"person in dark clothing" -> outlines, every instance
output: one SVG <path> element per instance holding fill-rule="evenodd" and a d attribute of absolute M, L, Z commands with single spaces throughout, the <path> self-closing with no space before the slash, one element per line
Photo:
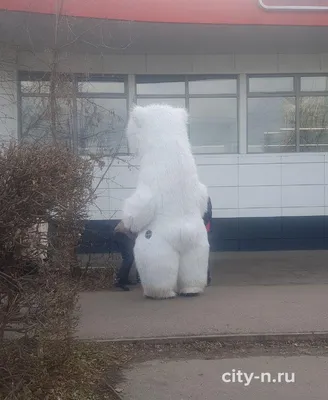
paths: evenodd
<path fill-rule="evenodd" d="M 210 197 L 208 197 L 207 209 L 203 217 L 204 224 L 205 224 L 208 235 L 208 239 L 210 243 L 210 237 L 212 226 L 212 205 Z M 211 275 L 210 261 L 209 261 L 207 277 L 207 285 L 210 285 L 212 280 Z"/>
<path fill-rule="evenodd" d="M 116 279 L 115 286 L 125 291 L 129 291 L 128 285 L 134 284 L 129 280 L 130 271 L 134 261 L 134 252 L 133 252 L 136 236 L 129 232 L 125 230 L 122 223 L 119 223 L 116 227 L 114 231 L 114 239 L 121 254 L 122 258 L 122 262 L 119 269 L 117 273 Z M 138 274 L 137 275 L 137 284 L 140 280 Z"/>

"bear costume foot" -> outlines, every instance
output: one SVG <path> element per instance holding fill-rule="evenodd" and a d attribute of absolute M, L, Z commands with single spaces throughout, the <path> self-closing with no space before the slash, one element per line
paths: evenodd
<path fill-rule="evenodd" d="M 203 291 L 203 289 L 199 288 L 192 288 L 188 287 L 190 288 L 185 288 L 180 290 L 180 296 L 189 297 L 194 297 L 200 295 Z"/>
<path fill-rule="evenodd" d="M 146 293 L 145 291 L 144 295 L 146 298 L 156 300 L 168 299 L 172 299 L 176 297 L 178 295 L 173 291 L 166 293 Z"/>
<path fill-rule="evenodd" d="M 200 295 L 200 293 L 180 293 L 180 296 L 183 297 L 196 297 Z"/>

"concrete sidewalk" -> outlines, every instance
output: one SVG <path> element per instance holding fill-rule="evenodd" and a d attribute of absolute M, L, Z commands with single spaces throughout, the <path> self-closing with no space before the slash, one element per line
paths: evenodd
<path fill-rule="evenodd" d="M 328 311 L 327 307 L 328 291 L 328 251 L 291 251 L 287 252 L 223 253 L 211 253 L 211 263 L 213 270 L 213 282 L 203 295 L 197 298 L 178 298 L 171 300 L 154 300 L 144 299 L 140 288 L 135 288 L 130 292 L 98 292 L 82 293 L 80 299 L 82 315 L 78 333 L 80 338 L 108 339 L 173 336 L 263 333 L 281 333 L 328 332 Z"/>
<path fill-rule="evenodd" d="M 327 305 L 328 285 L 311 284 L 301 285 L 278 285 L 268 286 L 258 285 L 236 286 L 210 286 L 202 296 L 194 298 L 179 298 L 168 300 L 155 300 L 145 299 L 140 288 L 136 288 L 130 292 L 99 292 L 81 293 L 80 302 L 82 314 L 78 334 L 80 339 L 112 339 L 196 335 L 239 334 L 260 333 L 285 333 L 328 332 L 328 316 Z"/>
<path fill-rule="evenodd" d="M 260 399 L 275 400 L 279 398 L 291 400 L 320 400 L 327 399 L 328 383 L 327 379 L 328 359 L 326 355 L 321 357 L 305 355 L 289 357 L 270 357 L 266 356 L 256 357 L 205 360 L 199 359 L 189 360 L 154 360 L 135 365 L 124 371 L 124 381 L 121 385 L 124 390 L 122 394 L 123 399 L 130 400 L 170 400 L 174 399 L 205 400 L 249 400 Z"/>

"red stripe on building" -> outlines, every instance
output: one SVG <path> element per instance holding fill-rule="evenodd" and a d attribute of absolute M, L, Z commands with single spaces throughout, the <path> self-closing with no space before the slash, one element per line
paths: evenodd
<path fill-rule="evenodd" d="M 263 3 L 268 6 L 277 7 L 275 6 L 284 7 L 288 6 L 299 7 L 328 7 L 328 0 L 262 0 Z"/>
<path fill-rule="evenodd" d="M 322 11 L 267 11 L 261 7 L 258 0 L 0 0 L 0 10 L 19 11 L 48 14 L 55 14 L 62 4 L 60 14 L 69 16 L 118 20 L 148 22 L 179 23 L 217 24 L 238 25 L 247 25 L 328 26 L 328 12 Z M 327 0 L 262 0 L 268 5 L 316 5 L 327 5 Z"/>

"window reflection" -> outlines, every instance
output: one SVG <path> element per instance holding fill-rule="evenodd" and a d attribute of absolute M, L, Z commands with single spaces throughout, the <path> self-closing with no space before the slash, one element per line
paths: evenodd
<path fill-rule="evenodd" d="M 328 151 L 328 97 L 302 97 L 300 103 L 300 151 L 306 152 L 315 151 Z"/>
<path fill-rule="evenodd" d="M 137 104 L 141 106 L 147 106 L 153 104 L 169 105 L 173 107 L 185 107 L 185 99 L 183 98 L 140 98 L 137 100 Z"/>
<path fill-rule="evenodd" d="M 237 152 L 238 146 L 237 113 L 237 99 L 233 98 L 190 98 L 190 139 L 192 145 L 196 151 L 226 153 L 232 153 Z"/>
<path fill-rule="evenodd" d="M 328 77 L 322 76 L 309 77 L 311 76 L 307 77 L 301 77 L 301 91 L 307 91 L 311 92 L 318 91 L 328 91 Z"/>
<path fill-rule="evenodd" d="M 45 93 L 49 93 L 50 87 L 50 83 L 46 81 L 21 81 L 21 92 L 23 93 L 30 94 Z"/>
<path fill-rule="evenodd" d="M 280 152 L 294 152 L 296 149 L 295 124 L 295 98 L 274 97 L 270 98 L 252 98 L 248 99 L 248 152 L 267 152 L 271 153 Z"/>
<path fill-rule="evenodd" d="M 48 97 L 23 97 L 21 102 L 22 124 L 22 139 L 27 141 L 42 142 L 47 142 L 51 141 L 53 132 L 51 131 L 55 128 L 55 133 L 58 139 L 71 143 L 72 138 L 73 118 L 73 111 L 71 99 L 57 99 L 53 105 L 56 116 L 55 126 L 53 125 L 51 120 L 52 108 Z"/>
<path fill-rule="evenodd" d="M 199 77 L 189 77 L 188 79 L 189 95 L 218 94 L 237 94 L 237 79 L 219 79 L 209 75 L 210 76 L 205 76 Z"/>
<path fill-rule="evenodd" d="M 78 116 L 79 144 L 80 148 L 85 150 L 105 152 L 110 154 L 123 153 L 127 153 L 127 141 L 125 135 L 125 129 L 127 118 L 127 104 L 125 99 L 105 99 L 85 98 L 83 99 L 78 99 Z"/>
<path fill-rule="evenodd" d="M 124 93 L 125 91 L 125 87 L 124 82 L 100 82 L 92 81 L 90 82 L 79 82 L 78 84 L 78 88 L 79 92 L 90 93 Z"/>
<path fill-rule="evenodd" d="M 288 92 L 294 91 L 294 77 L 253 77 L 249 79 L 249 92 L 265 93 Z"/>
<path fill-rule="evenodd" d="M 182 76 L 136 76 L 136 91 L 137 95 L 185 95 L 185 78 Z"/>

